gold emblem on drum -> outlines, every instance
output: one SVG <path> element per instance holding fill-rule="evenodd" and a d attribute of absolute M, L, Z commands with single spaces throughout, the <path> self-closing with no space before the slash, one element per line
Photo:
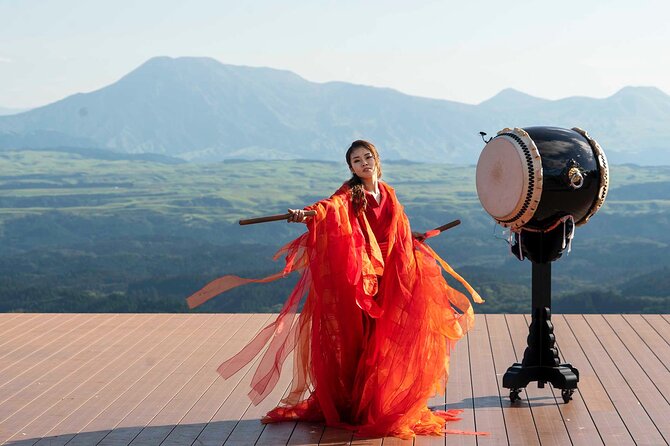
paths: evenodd
<path fill-rule="evenodd" d="M 577 189 L 581 188 L 584 182 L 584 176 L 579 168 L 574 166 L 569 169 L 568 173 L 569 183 L 572 188 Z"/>

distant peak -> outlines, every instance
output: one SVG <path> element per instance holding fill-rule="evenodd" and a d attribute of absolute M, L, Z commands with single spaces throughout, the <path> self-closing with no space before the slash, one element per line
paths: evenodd
<path fill-rule="evenodd" d="M 512 88 L 505 88 L 491 98 L 479 104 L 479 105 L 493 107 L 502 106 L 510 106 L 514 105 L 519 106 L 523 106 L 532 105 L 546 101 L 547 100 L 533 96 Z"/>
<path fill-rule="evenodd" d="M 528 96 L 527 94 L 513 88 L 506 88 L 502 90 L 495 96 L 513 95 L 517 95 Z"/>
<path fill-rule="evenodd" d="M 183 56 L 174 58 L 169 56 L 157 56 L 149 59 L 142 64 L 139 68 L 171 65 L 194 64 L 200 64 L 223 65 L 217 60 L 210 57 L 203 57 Z"/>
<path fill-rule="evenodd" d="M 182 56 L 178 57 L 161 56 L 157 56 L 149 59 L 126 76 L 136 76 L 139 74 L 149 73 L 150 75 L 163 74 L 167 72 L 196 69 L 205 71 L 212 70 L 219 70 L 223 69 L 239 73 L 250 74 L 250 73 L 271 75 L 294 79 L 305 80 L 298 75 L 288 70 L 278 69 L 259 66 L 259 67 L 240 65 L 227 64 L 211 57 Z"/>
<path fill-rule="evenodd" d="M 627 86 L 622 88 L 610 97 L 668 97 L 668 95 L 657 87 L 649 86 Z"/>

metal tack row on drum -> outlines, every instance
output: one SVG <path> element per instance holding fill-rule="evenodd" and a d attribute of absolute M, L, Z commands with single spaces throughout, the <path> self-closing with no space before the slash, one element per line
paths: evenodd
<path fill-rule="evenodd" d="M 478 196 L 483 207 L 499 224 L 512 230 L 548 230 L 561 218 L 570 215 L 578 226 L 587 222 L 602 205 L 607 194 L 609 175 L 606 157 L 598 143 L 584 130 L 577 128 L 542 127 L 503 129 L 485 145 L 479 159 L 476 172 L 476 184 Z"/>

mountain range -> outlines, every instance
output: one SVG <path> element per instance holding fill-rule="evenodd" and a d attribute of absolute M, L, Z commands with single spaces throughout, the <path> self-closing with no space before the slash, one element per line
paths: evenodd
<path fill-rule="evenodd" d="M 314 83 L 285 70 L 227 65 L 210 58 L 179 58 L 157 57 L 151 59 L 116 82 L 96 91 L 72 95 L 54 103 L 9 116 L 0 116 L 0 149 L 45 148 L 103 149 L 115 152 L 134 154 L 150 153 L 193 161 L 209 162 L 230 159 L 292 159 L 341 160 L 345 149 L 353 139 L 370 139 L 379 147 L 384 159 L 475 164 L 484 144 L 479 135 L 480 130 L 492 135 L 503 128 L 542 125 L 585 128 L 601 144 L 611 163 L 670 164 L 670 96 L 655 87 L 627 87 L 604 99 L 573 97 L 557 100 L 541 99 L 509 88 L 477 105 L 412 96 L 394 90 L 339 82 Z"/>
<path fill-rule="evenodd" d="M 27 110 L 28 109 L 24 109 L 10 108 L 0 106 L 0 116 L 5 115 L 10 115 L 20 113 Z"/>

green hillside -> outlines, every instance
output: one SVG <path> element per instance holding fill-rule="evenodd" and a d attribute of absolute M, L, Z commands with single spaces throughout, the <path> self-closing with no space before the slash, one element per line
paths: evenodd
<path fill-rule="evenodd" d="M 187 311 L 183 299 L 211 279 L 229 273 L 257 277 L 276 271 L 281 265 L 270 260 L 274 251 L 305 228 L 280 222 L 241 227 L 235 223 L 241 218 L 285 212 L 286 208 L 307 205 L 332 193 L 349 175 L 344 163 L 304 161 L 232 161 L 202 165 L 176 162 L 169 158 L 146 159 L 131 155 L 115 155 L 78 149 L 74 151 L 0 151 L 0 311 L 74 311 L 78 312 Z M 555 311 L 636 312 L 670 312 L 670 292 L 666 278 L 670 262 L 670 167 L 642 167 L 626 165 L 611 167 L 611 190 L 605 205 L 589 224 L 577 230 L 572 252 L 555 263 L 553 279 Z M 530 304 L 530 264 L 511 257 L 500 227 L 481 209 L 474 187 L 475 166 L 462 166 L 393 162 L 384 164 L 384 179 L 395 188 L 415 230 L 427 230 L 459 217 L 463 224 L 430 241 L 431 245 L 479 290 L 488 301 L 478 309 L 484 312 L 527 312 Z M 236 290 L 203 306 L 199 311 L 277 311 L 292 286 L 292 277 L 267 285 L 255 285 Z"/>

